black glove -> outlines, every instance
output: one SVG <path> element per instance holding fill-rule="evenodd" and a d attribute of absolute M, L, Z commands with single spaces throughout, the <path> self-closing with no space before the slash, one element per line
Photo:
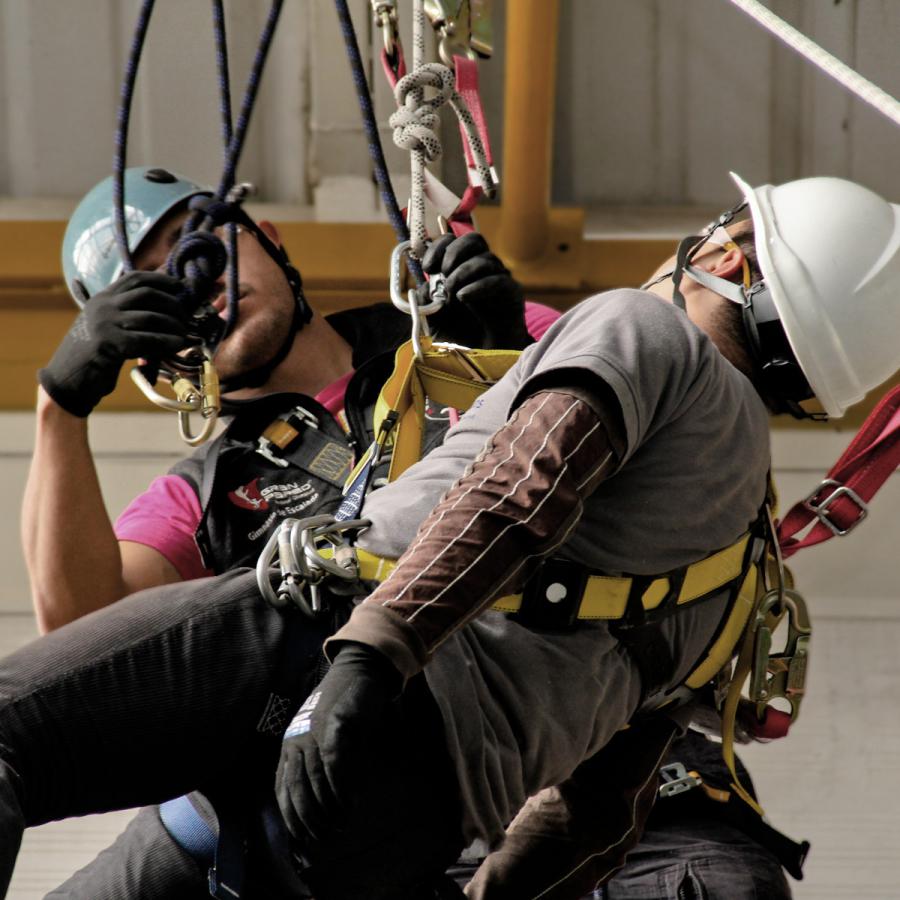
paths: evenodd
<path fill-rule="evenodd" d="M 445 308 L 429 317 L 429 322 L 439 336 L 472 346 L 520 349 L 533 342 L 525 327 L 523 291 L 520 284 L 514 279 L 498 257 L 491 252 L 483 236 L 475 231 L 457 238 L 450 234 L 444 235 L 429 246 L 422 260 L 422 268 L 428 275 L 443 274 L 449 302 Z"/>
<path fill-rule="evenodd" d="M 47 366 L 37 373 L 40 383 L 57 404 L 75 416 L 86 417 L 102 398 L 114 389 L 122 365 L 126 360 L 141 357 L 158 360 L 187 347 L 189 309 L 177 298 L 184 288 L 178 279 L 159 272 L 136 271 L 125 275 L 105 290 L 89 299 Z"/>
<path fill-rule="evenodd" d="M 288 829 L 297 840 L 320 840 L 341 829 L 352 814 L 356 803 L 365 805 L 366 787 L 379 779 L 379 761 L 384 755 L 398 752 L 389 739 L 397 712 L 395 701 L 402 687 L 401 675 L 384 655 L 364 644 L 349 642 L 342 647 L 327 674 L 303 705 L 286 730 L 276 777 L 276 797 Z"/>

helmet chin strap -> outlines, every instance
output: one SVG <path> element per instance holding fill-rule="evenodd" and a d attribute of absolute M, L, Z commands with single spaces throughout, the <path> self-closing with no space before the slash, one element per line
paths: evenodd
<path fill-rule="evenodd" d="M 683 268 L 683 272 L 694 281 L 702 285 L 722 297 L 741 306 L 746 307 L 751 304 L 754 289 L 758 286 L 764 287 L 763 282 L 759 282 L 747 291 L 741 284 L 727 280 L 688 263 Z"/>
<path fill-rule="evenodd" d="M 689 264 L 689 260 L 697 249 L 707 241 L 703 235 L 691 235 L 684 238 L 679 244 L 677 251 L 675 268 L 671 274 L 673 288 L 672 303 L 686 313 L 686 301 L 680 289 L 682 279 Z"/>
<path fill-rule="evenodd" d="M 295 337 L 312 318 L 312 309 L 305 297 L 299 271 L 291 264 L 286 252 L 282 247 L 274 243 L 256 223 L 241 208 L 239 216 L 240 223 L 250 229 L 263 248 L 283 272 L 290 288 L 294 299 L 294 309 L 292 321 L 284 340 L 270 360 L 259 366 L 222 381 L 222 392 L 227 393 L 246 388 L 255 388 L 264 384 L 278 365 L 286 358 L 292 347 Z"/>
<path fill-rule="evenodd" d="M 726 293 L 697 277 L 699 269 L 692 265 L 692 260 L 703 246 L 708 243 L 723 247 L 733 244 L 733 240 L 726 230 L 726 226 L 734 220 L 735 216 L 747 206 L 747 202 L 743 200 L 733 208 L 725 212 L 702 230 L 700 234 L 687 236 L 680 242 L 677 250 L 675 270 L 671 273 L 673 288 L 672 303 L 686 312 L 686 301 L 680 289 L 681 282 L 684 274 L 688 274 L 693 280 L 698 281 L 717 293 L 745 306 L 743 295 L 737 300 L 732 292 Z M 716 276 L 711 276 L 719 284 L 736 286 Z M 745 280 L 749 289 L 748 273 L 745 267 Z"/>
<path fill-rule="evenodd" d="M 736 246 L 732 238 L 725 229 L 723 219 L 728 216 L 728 222 L 738 210 L 733 210 L 722 217 L 717 224 L 704 235 L 686 237 L 679 246 L 675 271 L 672 276 L 674 288 L 673 300 L 680 308 L 685 309 L 685 300 L 679 288 L 681 278 L 685 275 L 714 293 L 739 306 L 742 311 L 743 326 L 753 367 L 757 372 L 770 398 L 781 407 L 780 411 L 789 413 L 796 418 L 816 418 L 817 414 L 808 412 L 800 406 L 800 402 L 813 397 L 808 381 L 798 364 L 780 322 L 780 317 L 765 279 L 750 284 L 749 267 L 744 262 L 744 276 L 741 283 L 728 280 L 694 265 L 691 261 L 700 247 L 707 243 L 728 248 Z"/>

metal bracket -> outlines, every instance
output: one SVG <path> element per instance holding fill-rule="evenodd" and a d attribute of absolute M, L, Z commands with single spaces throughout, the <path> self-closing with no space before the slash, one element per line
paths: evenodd
<path fill-rule="evenodd" d="M 701 786 L 703 782 L 701 777 L 695 771 L 688 772 L 682 762 L 676 762 L 661 766 L 659 772 L 663 782 L 659 787 L 658 793 L 661 798 L 671 797 Z"/>

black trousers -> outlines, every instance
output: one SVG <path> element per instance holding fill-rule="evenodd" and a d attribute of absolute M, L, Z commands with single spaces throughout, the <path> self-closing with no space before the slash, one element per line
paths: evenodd
<path fill-rule="evenodd" d="M 144 591 L 53 632 L 0 661 L 0 897 L 11 876 L 21 828 L 71 816 L 155 804 L 191 791 L 267 796 L 271 789 L 283 729 L 307 694 L 331 623 L 299 619 L 299 611 L 275 612 L 258 595 L 253 571 L 239 570 L 219 577 Z M 366 800 L 367 816 L 356 832 L 317 849 L 312 868 L 317 900 L 402 900 L 417 898 L 433 873 L 442 873 L 462 849 L 453 780 L 433 702 L 421 689 L 402 702 L 413 706 L 397 710 L 397 726 L 408 740 L 409 756 L 379 782 L 381 793 Z"/>

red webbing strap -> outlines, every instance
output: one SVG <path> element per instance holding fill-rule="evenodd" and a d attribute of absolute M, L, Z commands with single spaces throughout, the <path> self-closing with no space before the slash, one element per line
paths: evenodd
<path fill-rule="evenodd" d="M 457 93 L 465 100 L 476 126 L 477 132 L 484 148 L 488 165 L 493 165 L 493 161 L 488 132 L 487 124 L 480 93 L 478 66 L 476 61 L 462 56 L 454 56 Z M 475 170 L 475 163 L 465 130 L 460 124 L 463 145 L 470 177 Z"/>
<path fill-rule="evenodd" d="M 817 544 L 852 530 L 867 514 L 867 504 L 885 481 L 900 466 L 900 384 L 886 394 L 874 409 L 848 447 L 817 489 L 804 500 L 794 505 L 779 523 L 777 531 L 782 554 L 786 558 L 803 548 Z M 813 523 L 812 528 L 802 538 L 796 536 Z"/>
<path fill-rule="evenodd" d="M 480 93 L 478 66 L 476 61 L 456 54 L 454 60 L 457 93 L 465 100 L 476 126 L 478 134 L 484 148 L 487 162 L 492 167 L 493 161 L 486 119 Z M 484 194 L 483 186 L 475 180 L 476 170 L 474 159 L 465 129 L 461 122 L 459 125 L 467 169 L 468 184 L 458 206 L 448 221 L 451 230 L 458 236 L 473 230 L 472 213 Z"/>
<path fill-rule="evenodd" d="M 406 75 L 407 71 L 403 51 L 401 46 L 398 41 L 395 45 L 395 56 L 393 60 L 383 48 L 380 55 L 383 68 L 388 81 L 392 89 L 396 86 L 397 82 Z"/>

